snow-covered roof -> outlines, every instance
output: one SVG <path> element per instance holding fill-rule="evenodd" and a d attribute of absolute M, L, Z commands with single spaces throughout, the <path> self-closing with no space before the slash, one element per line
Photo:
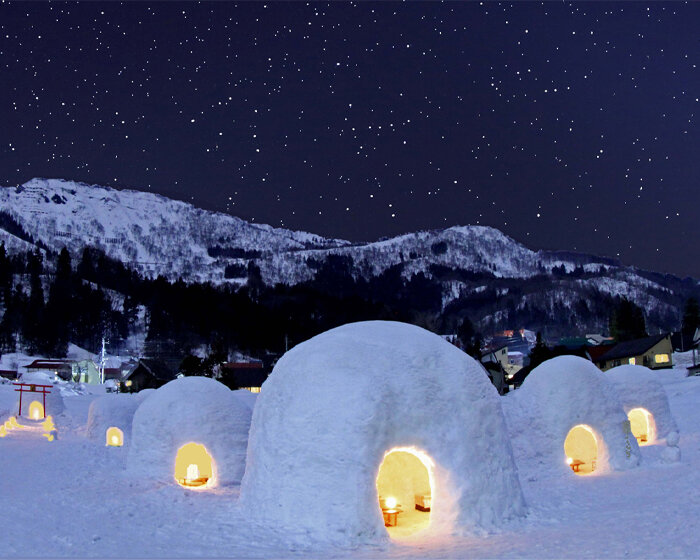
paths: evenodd
<path fill-rule="evenodd" d="M 627 421 L 627 417 L 617 396 L 617 392 L 603 373 L 589 361 L 581 357 L 566 355 L 545 361 L 530 372 L 519 389 L 504 397 L 504 406 L 516 456 L 524 458 L 525 462 L 518 465 L 521 470 L 553 472 L 571 472 L 565 461 L 564 442 L 570 430 L 578 425 L 588 426 L 594 435 L 598 446 L 597 471 L 603 472 L 609 469 L 622 470 L 637 466 L 640 456 L 639 449 L 635 438 L 623 429 Z"/>
<path fill-rule="evenodd" d="M 475 360 L 440 337 L 416 326 L 393 322 L 375 321 L 344 325 L 317 336 L 293 348 L 279 360 L 258 397 L 251 426 L 246 473 L 241 486 L 241 502 L 247 516 L 283 531 L 304 535 L 313 540 L 344 544 L 383 541 L 387 535 L 378 505 L 377 474 L 385 453 L 398 446 L 421 450 L 434 461 L 433 506 L 428 534 L 442 531 L 461 534 L 498 527 L 504 519 L 524 513 L 524 503 L 497 392 Z"/>

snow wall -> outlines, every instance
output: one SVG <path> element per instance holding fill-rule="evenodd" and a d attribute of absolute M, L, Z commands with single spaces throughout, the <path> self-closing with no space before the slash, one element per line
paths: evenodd
<path fill-rule="evenodd" d="M 279 360 L 258 397 L 251 426 L 246 473 L 242 482 L 240 502 L 247 516 L 286 534 L 288 539 L 329 543 L 344 546 L 388 540 L 379 505 L 376 481 L 385 452 L 397 447 L 413 447 L 429 455 L 434 463 L 431 520 L 423 535 L 464 534 L 497 528 L 504 520 L 525 514 L 525 506 L 497 392 L 476 362 L 469 356 L 437 335 L 415 326 L 394 322 L 372 321 L 345 325 L 319 335 L 291 349 Z"/>
<path fill-rule="evenodd" d="M 124 445 L 130 444 L 131 429 L 133 417 L 142 400 L 135 395 L 123 393 L 125 394 L 110 394 L 94 399 L 89 408 L 86 432 L 87 437 L 100 442 L 104 445 L 106 440 L 106 432 L 108 428 L 113 426 L 118 428 L 124 433 Z"/>
<path fill-rule="evenodd" d="M 652 414 L 657 440 L 665 440 L 668 447 L 678 448 L 679 438 L 679 430 L 671 412 L 666 392 L 655 373 L 647 367 L 635 365 L 622 365 L 611 369 L 605 373 L 617 389 L 619 399 L 626 413 L 635 408 L 643 408 Z M 680 460 L 680 451 L 670 450 L 664 454 L 666 460 Z"/>
<path fill-rule="evenodd" d="M 240 483 L 245 467 L 246 451 L 251 414 L 250 408 L 237 399 L 225 385 L 206 377 L 185 377 L 169 382 L 143 399 L 133 418 L 130 447 L 127 459 L 127 471 L 135 476 L 174 482 L 174 468 L 176 456 L 180 447 L 191 442 L 203 445 L 214 460 L 213 486 Z"/>
<path fill-rule="evenodd" d="M 636 439 L 629 431 L 626 414 L 618 398 L 616 388 L 596 366 L 584 358 L 566 355 L 547 360 L 532 370 L 519 389 L 508 394 L 504 399 L 504 406 L 512 443 L 518 462 L 519 469 L 529 475 L 537 472 L 573 474 L 566 462 L 564 443 L 570 430 L 580 424 L 590 427 L 595 437 L 598 448 L 596 473 L 601 473 L 610 470 L 624 470 L 637 466 L 641 457 Z"/>

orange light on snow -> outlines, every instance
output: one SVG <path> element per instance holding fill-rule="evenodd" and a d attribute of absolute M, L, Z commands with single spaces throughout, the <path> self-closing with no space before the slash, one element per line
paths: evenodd
<path fill-rule="evenodd" d="M 112 426 L 106 430 L 106 445 L 116 447 L 123 446 L 123 434 L 122 430 L 116 427 Z"/>
<path fill-rule="evenodd" d="M 29 407 L 29 417 L 34 420 L 38 420 L 44 417 L 44 407 L 40 402 L 36 401 L 32 401 Z"/>
<path fill-rule="evenodd" d="M 203 445 L 192 442 L 184 445 L 177 452 L 175 464 L 175 480 L 182 486 L 192 489 L 204 489 L 212 486 L 214 479 L 214 462 L 211 456 Z"/>

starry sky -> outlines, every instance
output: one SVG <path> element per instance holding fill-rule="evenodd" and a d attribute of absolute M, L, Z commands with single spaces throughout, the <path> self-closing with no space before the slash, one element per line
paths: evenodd
<path fill-rule="evenodd" d="M 697 114 L 700 109 L 700 2 L 590 2 L 500 3 L 490 2 L 230 3 L 0 2 L 0 185 L 16 185 L 35 177 L 58 177 L 123 188 L 147 190 L 254 221 L 358 241 L 456 225 L 479 224 L 495 227 L 531 248 L 573 250 L 617 257 L 626 264 L 700 279 L 700 158 Z"/>

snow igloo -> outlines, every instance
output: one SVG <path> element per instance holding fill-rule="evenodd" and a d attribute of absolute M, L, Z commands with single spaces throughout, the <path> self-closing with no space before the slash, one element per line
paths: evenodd
<path fill-rule="evenodd" d="M 115 447 L 120 447 L 129 442 L 133 417 L 143 398 L 136 394 L 110 394 L 94 399 L 90 405 L 86 430 L 87 437 L 93 440 L 104 441 L 105 445 Z"/>
<path fill-rule="evenodd" d="M 22 393 L 21 414 L 19 408 L 19 392 L 15 393 L 18 395 L 16 413 L 18 417 L 29 419 L 36 421 L 43 420 L 49 416 L 55 417 L 62 413 L 65 408 L 59 386 L 53 385 L 45 396 L 41 393 L 39 388 L 33 392 L 24 390 Z M 45 382 L 39 384 L 46 384 Z"/>
<path fill-rule="evenodd" d="M 146 397 L 135 412 L 132 424 L 131 443 L 127 459 L 127 473 L 138 478 L 175 482 L 189 489 L 208 489 L 220 485 L 240 484 L 245 467 L 246 451 L 251 414 L 250 408 L 236 398 L 226 386 L 210 378 L 202 377 L 185 377 L 169 382 Z"/>
<path fill-rule="evenodd" d="M 532 370 L 519 389 L 505 396 L 504 406 L 515 453 L 522 471 L 550 472 L 554 469 L 583 475 L 612 470 L 625 470 L 638 465 L 640 457 L 637 441 L 630 432 L 627 417 L 618 398 L 616 389 L 596 366 L 584 358 L 566 355 L 547 360 Z"/>
<path fill-rule="evenodd" d="M 293 348 L 279 360 L 258 397 L 252 418 L 246 471 L 241 488 L 241 506 L 249 517 L 287 534 L 289 538 L 345 546 L 402 538 L 411 535 L 464 534 L 497 528 L 504 520 L 524 514 L 525 506 L 497 392 L 476 361 L 440 337 L 418 327 L 396 322 L 371 321 L 345 325 L 325 332 Z"/>
<path fill-rule="evenodd" d="M 665 440 L 668 449 L 664 450 L 663 458 L 668 461 L 675 461 L 680 459 L 679 438 L 679 431 L 671 412 L 666 391 L 657 378 L 656 374 L 646 367 L 635 365 L 621 365 L 607 371 L 606 374 L 617 390 L 618 397 L 629 420 L 631 431 L 640 446 L 651 445 Z"/>

